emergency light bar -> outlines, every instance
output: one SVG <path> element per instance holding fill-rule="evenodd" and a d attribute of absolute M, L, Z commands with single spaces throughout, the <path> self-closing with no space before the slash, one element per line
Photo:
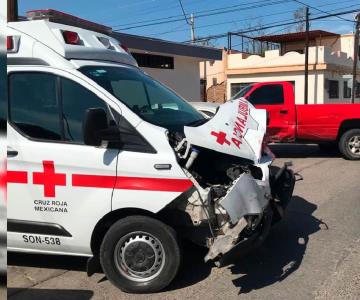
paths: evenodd
<path fill-rule="evenodd" d="M 62 32 L 65 42 L 68 44 L 76 45 L 80 45 L 81 41 L 79 36 L 78 33 L 71 31 L 64 31 Z"/>
<path fill-rule="evenodd" d="M 82 28 L 87 30 L 94 31 L 108 35 L 112 33 L 112 28 L 96 23 L 68 14 L 56 10 L 50 9 L 44 10 L 33 10 L 26 13 L 28 20 L 47 20 L 51 22 Z"/>

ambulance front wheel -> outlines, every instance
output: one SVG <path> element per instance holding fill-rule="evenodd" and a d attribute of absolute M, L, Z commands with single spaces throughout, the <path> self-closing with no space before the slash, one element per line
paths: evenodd
<path fill-rule="evenodd" d="M 122 290 L 126 292 L 137 293 L 143 293 L 156 292 L 166 287 L 173 280 L 177 273 L 181 262 L 181 252 L 176 233 L 171 227 L 153 218 L 144 216 L 131 216 L 120 220 L 113 224 L 106 234 L 101 245 L 100 252 L 100 259 L 103 270 L 109 281 Z"/>

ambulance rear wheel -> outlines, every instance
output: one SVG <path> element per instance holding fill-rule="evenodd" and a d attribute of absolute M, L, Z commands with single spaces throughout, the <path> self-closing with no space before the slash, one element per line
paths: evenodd
<path fill-rule="evenodd" d="M 104 237 L 100 250 L 100 259 L 103 270 L 109 281 L 122 290 L 126 292 L 137 293 L 143 293 L 156 292 L 166 287 L 173 280 L 177 273 L 181 262 L 181 252 L 176 233 L 171 227 L 153 218 L 142 216 L 131 216 L 120 220 L 113 224 Z"/>

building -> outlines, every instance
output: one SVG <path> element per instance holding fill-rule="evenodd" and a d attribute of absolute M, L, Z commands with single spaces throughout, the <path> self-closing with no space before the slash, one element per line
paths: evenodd
<path fill-rule="evenodd" d="M 112 36 L 119 40 L 123 46 L 124 44 L 137 61 L 141 68 L 150 75 L 171 88 L 188 101 L 202 101 L 201 93 L 202 89 L 201 86 L 199 64 L 204 61 L 222 61 L 222 50 L 214 48 L 174 42 L 152 38 L 121 33 L 113 32 Z"/>
<path fill-rule="evenodd" d="M 207 62 L 199 67 L 207 71 L 202 71 L 202 76 L 207 78 L 207 90 L 208 100 L 220 102 L 230 98 L 246 85 L 256 82 L 273 81 L 290 81 L 294 86 L 296 103 L 300 104 L 304 103 L 304 88 L 305 78 L 304 74 L 305 66 L 305 32 L 298 32 L 278 35 L 266 36 L 255 38 L 259 43 L 264 44 L 269 43 L 278 45 L 277 49 L 264 51 L 257 55 L 236 51 L 224 51 L 222 62 Z M 309 31 L 309 60 L 308 95 L 309 103 L 346 103 L 351 101 L 354 36 L 353 34 L 341 35 L 319 30 Z M 357 88 L 355 92 L 356 101 L 360 101 L 360 60 L 358 64 Z M 211 95 L 216 95 L 215 100 Z"/>

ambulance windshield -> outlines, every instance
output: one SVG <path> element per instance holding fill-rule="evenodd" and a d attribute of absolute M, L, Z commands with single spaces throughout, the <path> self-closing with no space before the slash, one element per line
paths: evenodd
<path fill-rule="evenodd" d="M 126 67 L 92 66 L 84 66 L 78 70 L 107 90 L 139 116 L 146 121 L 165 128 L 172 132 L 177 131 L 183 131 L 183 127 L 186 125 L 198 124 L 207 121 L 204 117 L 188 103 L 172 91 L 157 81 L 148 76 L 139 70 Z"/>

